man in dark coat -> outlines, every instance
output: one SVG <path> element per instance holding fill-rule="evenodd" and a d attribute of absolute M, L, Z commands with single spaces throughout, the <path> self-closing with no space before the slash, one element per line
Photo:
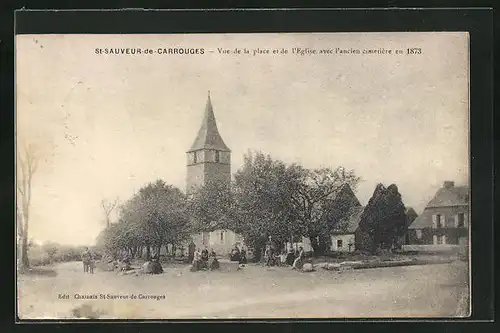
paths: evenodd
<path fill-rule="evenodd" d="M 82 251 L 81 258 L 83 263 L 84 273 L 88 273 L 89 271 L 89 267 L 91 259 L 91 254 L 87 246 L 83 252 Z"/>

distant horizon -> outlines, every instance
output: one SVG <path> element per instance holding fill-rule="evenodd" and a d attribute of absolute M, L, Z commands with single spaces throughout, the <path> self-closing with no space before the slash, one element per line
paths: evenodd
<path fill-rule="evenodd" d="M 16 139 L 37 144 L 41 158 L 39 169 L 33 180 L 33 199 L 30 212 L 30 239 L 86 245 L 92 244 L 104 226 L 100 200 L 118 198 L 124 203 L 146 183 L 161 179 L 185 192 L 186 182 L 186 152 L 194 141 L 202 119 L 209 90 L 219 131 L 231 151 L 232 176 L 243 164 L 243 155 L 249 151 L 260 151 L 288 164 L 297 163 L 308 169 L 343 166 L 353 170 L 363 179 L 355 193 L 359 201 L 365 206 L 378 183 L 397 185 L 405 205 L 420 213 L 446 180 L 469 186 L 468 100 L 468 35 L 464 33 L 365 33 L 157 35 L 16 35 Z M 424 52 L 419 56 L 356 55 L 328 56 L 300 56 L 296 55 L 262 56 L 217 55 L 217 48 L 264 48 L 273 47 L 331 48 L 393 48 L 420 47 Z M 94 49 L 106 47 L 130 47 L 155 48 L 169 46 L 209 49 L 204 55 L 175 56 L 161 55 L 130 56 L 95 54 Z"/>

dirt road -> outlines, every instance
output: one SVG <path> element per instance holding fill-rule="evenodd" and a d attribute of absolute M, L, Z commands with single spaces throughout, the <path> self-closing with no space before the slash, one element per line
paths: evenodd
<path fill-rule="evenodd" d="M 457 307 L 464 302 L 460 299 L 466 293 L 467 277 L 465 264 L 460 262 L 447 264 L 369 269 L 340 273 L 322 270 L 309 273 L 296 272 L 286 268 L 267 268 L 250 265 L 237 272 L 189 272 L 188 266 L 165 267 L 165 273 L 160 275 L 120 276 L 113 272 L 97 272 L 93 275 L 83 274 L 81 263 L 63 263 L 53 267 L 58 274 L 54 277 L 21 275 L 18 281 L 19 315 L 23 319 L 89 317 L 130 319 L 217 318 L 267 318 L 271 317 L 292 318 L 333 317 L 337 318 L 374 317 L 452 317 L 457 315 Z M 83 297 L 92 297 L 98 299 L 80 299 Z"/>

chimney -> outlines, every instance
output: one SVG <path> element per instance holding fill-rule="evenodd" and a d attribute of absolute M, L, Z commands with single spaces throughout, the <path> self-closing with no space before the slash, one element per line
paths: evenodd
<path fill-rule="evenodd" d="M 445 181 L 443 187 L 444 188 L 449 189 L 454 187 L 454 182 L 452 181 Z"/>

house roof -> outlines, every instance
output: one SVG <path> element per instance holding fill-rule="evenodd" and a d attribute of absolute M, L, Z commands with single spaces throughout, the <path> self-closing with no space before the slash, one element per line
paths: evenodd
<path fill-rule="evenodd" d="M 359 225 L 361 218 L 363 212 L 365 208 L 364 206 L 353 206 L 355 207 L 351 207 L 346 218 L 342 221 L 340 226 L 338 230 L 333 229 L 333 233 L 342 234 L 349 234 L 354 233 L 357 229 Z"/>
<path fill-rule="evenodd" d="M 440 207 L 461 206 L 468 205 L 468 193 L 469 195 L 468 187 L 464 186 L 454 186 L 452 185 L 448 187 L 443 187 L 438 190 L 435 195 L 433 199 L 427 204 L 427 208 Z"/>
<path fill-rule="evenodd" d="M 188 152 L 190 152 L 202 149 L 211 149 L 230 152 L 230 150 L 224 142 L 220 135 L 218 130 L 214 113 L 211 101 L 210 95 L 209 93 L 206 105 L 204 117 L 196 138 Z"/>
<path fill-rule="evenodd" d="M 421 229 L 425 228 L 432 227 L 432 219 L 433 211 L 429 209 L 425 209 L 413 222 L 408 228 L 411 229 Z"/>

